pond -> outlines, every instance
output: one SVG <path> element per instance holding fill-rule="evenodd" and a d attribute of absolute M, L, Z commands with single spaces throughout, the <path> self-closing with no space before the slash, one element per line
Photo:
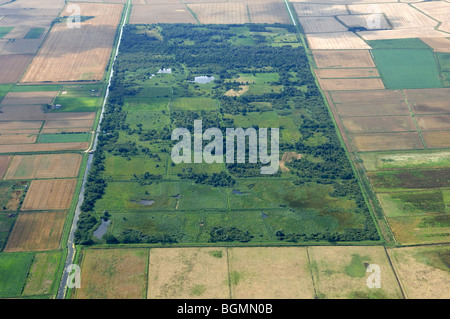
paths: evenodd
<path fill-rule="evenodd" d="M 101 224 L 93 234 L 96 238 L 100 239 L 102 238 L 105 233 L 106 235 L 107 229 L 111 221 L 108 219 L 106 222 L 103 218 Z"/>

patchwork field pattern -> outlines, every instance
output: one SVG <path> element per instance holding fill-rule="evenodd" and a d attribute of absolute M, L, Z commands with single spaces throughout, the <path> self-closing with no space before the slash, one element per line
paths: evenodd
<path fill-rule="evenodd" d="M 81 3 L 78 4 L 83 15 L 88 16 L 93 16 L 94 18 L 81 22 L 80 28 L 70 28 L 63 22 L 54 25 L 44 43 L 23 77 L 22 82 L 37 82 L 48 81 L 52 82 L 63 81 L 92 80 L 102 80 L 104 76 L 104 72 L 110 56 L 115 35 L 121 16 L 123 5 L 117 4 L 101 4 Z M 95 63 L 90 62 L 95 58 Z M 63 10 L 62 15 L 67 14 Z"/>

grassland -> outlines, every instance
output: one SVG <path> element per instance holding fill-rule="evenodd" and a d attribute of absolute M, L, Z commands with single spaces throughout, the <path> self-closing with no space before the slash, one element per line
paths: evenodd
<path fill-rule="evenodd" d="M 23 287 L 24 287 L 27 275 L 32 263 L 33 259 L 33 253 L 0 253 L 0 297 L 16 297 L 21 295 Z"/>

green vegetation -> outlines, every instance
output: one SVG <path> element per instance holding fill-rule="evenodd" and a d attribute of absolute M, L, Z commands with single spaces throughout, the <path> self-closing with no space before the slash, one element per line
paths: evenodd
<path fill-rule="evenodd" d="M 91 138 L 91 134 L 89 133 L 67 133 L 63 134 L 42 134 L 38 135 L 37 143 L 59 143 L 80 142 L 89 142 Z"/>
<path fill-rule="evenodd" d="M 205 26 L 164 24 L 156 26 L 131 25 L 125 28 L 99 139 L 99 147 L 87 182 L 85 199 L 75 237 L 78 244 L 93 244 L 100 241 L 91 237 L 106 210 L 112 223 L 104 242 L 113 243 L 289 243 L 315 241 L 378 241 L 379 236 L 346 154 L 336 134 L 335 127 L 311 72 L 305 51 L 301 47 L 272 45 L 296 40 L 295 27 L 288 25 L 247 25 L 237 26 L 211 25 Z M 175 142 L 170 139 L 174 128 L 186 128 L 192 133 L 194 120 L 202 119 L 203 130 L 214 127 L 224 132 L 228 128 L 280 128 L 280 158 L 285 152 L 295 155 L 284 163 L 286 169 L 273 175 L 261 175 L 261 164 L 238 163 L 190 164 L 174 164 L 169 155 Z M 192 77 L 200 75 L 213 75 L 215 80 L 207 84 L 192 83 Z M 231 90 L 239 91 L 242 85 L 248 86 L 248 91 L 238 97 L 225 94 Z M 172 73 L 157 73 L 161 68 L 170 68 Z"/>
<path fill-rule="evenodd" d="M 29 269 L 33 260 L 33 253 L 0 253 L 0 297 L 16 297 L 21 295 Z"/>
<path fill-rule="evenodd" d="M 16 219 L 17 219 L 17 214 L 13 213 L 0 213 L 0 251 L 3 249 L 6 243 L 7 239 Z"/>
<path fill-rule="evenodd" d="M 362 278 L 366 276 L 366 266 L 364 265 L 364 261 L 368 262 L 367 257 L 363 257 L 357 254 L 353 254 L 352 257 L 351 263 L 347 266 L 345 267 L 344 272 L 346 274 L 351 277 Z"/>
<path fill-rule="evenodd" d="M 0 38 L 2 38 L 6 35 L 15 28 L 13 27 L 0 27 Z"/>
<path fill-rule="evenodd" d="M 33 27 L 35 28 L 31 28 L 25 36 L 24 39 L 39 39 L 45 30 L 45 28 L 37 27 Z"/>
<path fill-rule="evenodd" d="M 372 52 L 386 88 L 390 89 L 435 88 L 442 87 L 443 85 L 439 77 L 440 73 L 436 62 L 434 54 L 430 48 L 429 50 L 423 49 L 374 49 Z"/>
<path fill-rule="evenodd" d="M 62 86 L 60 85 L 53 84 L 50 84 L 46 85 L 15 85 L 11 90 L 11 92 L 31 92 L 50 91 L 60 91 Z"/>
<path fill-rule="evenodd" d="M 425 49 L 429 50 L 431 49 L 426 43 L 421 40 L 417 38 L 406 38 L 404 39 L 395 39 L 377 40 L 367 41 L 370 46 L 374 49 L 403 49 L 407 51 L 411 49 Z"/>

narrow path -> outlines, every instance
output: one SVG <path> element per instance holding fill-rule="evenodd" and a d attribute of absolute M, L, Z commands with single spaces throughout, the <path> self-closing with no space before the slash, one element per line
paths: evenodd
<path fill-rule="evenodd" d="M 66 270 L 68 266 L 72 264 L 76 251 L 74 239 L 74 235 L 81 210 L 80 208 L 84 199 L 85 186 L 88 174 L 92 165 L 94 154 L 88 154 L 87 166 L 83 178 L 83 180 L 79 195 L 77 204 L 67 244 L 68 252 L 67 250 L 67 255 L 60 285 L 57 292 L 56 299 L 64 299 L 66 294 L 69 274 Z M 120 26 L 120 34 L 117 43 L 116 50 L 114 56 L 108 81 L 108 85 L 103 102 L 101 113 L 99 119 L 99 124 L 102 121 L 105 108 L 114 71 L 114 64 L 116 60 L 122 38 L 124 25 L 126 24 L 127 19 L 131 5 L 130 4 L 130 0 L 128 0 L 126 5 L 124 17 Z M 95 135 L 94 141 L 91 150 L 95 151 L 97 146 L 98 138 L 98 134 L 100 131 L 100 125 L 98 125 Z"/>

